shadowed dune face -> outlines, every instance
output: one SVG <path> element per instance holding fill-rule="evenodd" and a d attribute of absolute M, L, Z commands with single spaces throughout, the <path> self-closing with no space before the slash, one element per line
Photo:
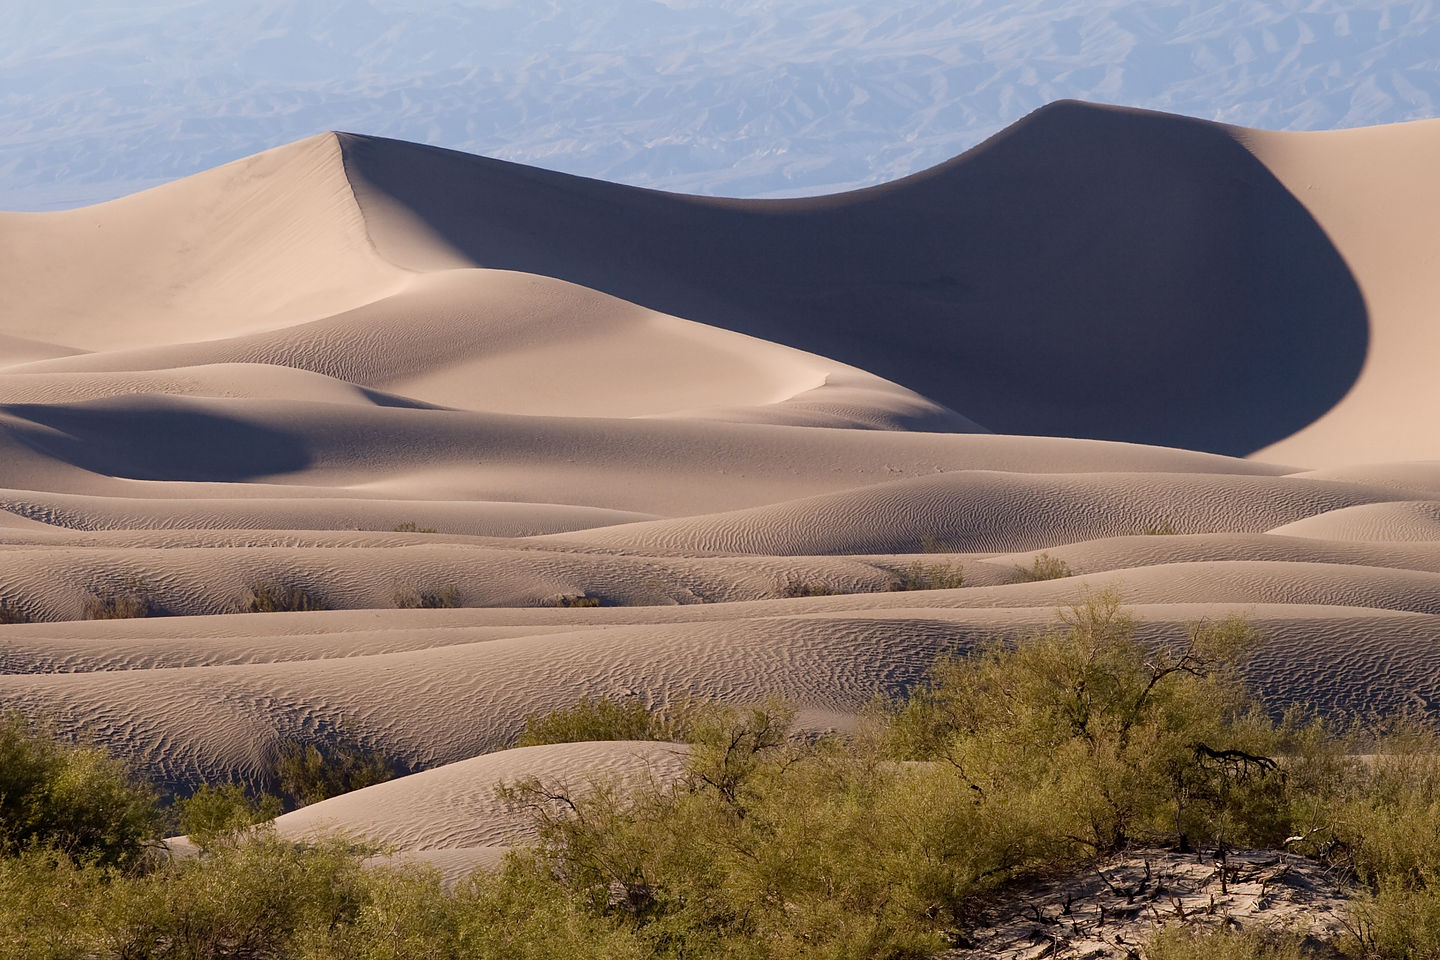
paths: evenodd
<path fill-rule="evenodd" d="M 420 146 L 342 134 L 342 156 L 380 254 L 412 270 L 475 265 L 544 274 L 584 285 L 658 310 L 832 357 L 904 385 L 998 432 L 1118 439 L 1244 456 L 1298 430 L 1329 410 L 1353 384 L 1367 353 L 1368 327 L 1364 300 L 1342 258 L 1310 214 L 1264 166 L 1220 125 L 1160 114 L 1062 103 L 1044 109 L 960 158 L 906 180 L 856 193 L 794 201 L 709 200 L 637 190 Z"/>
<path fill-rule="evenodd" d="M 264 476 L 298 472 L 311 462 L 306 438 L 267 426 L 253 424 L 215 412 L 183 408 L 167 398 L 145 398 L 112 403 L 60 405 L 14 404 L 0 406 L 0 410 L 24 422 L 11 428 L 21 441 L 39 452 L 95 473 L 134 480 L 242 482 Z"/>

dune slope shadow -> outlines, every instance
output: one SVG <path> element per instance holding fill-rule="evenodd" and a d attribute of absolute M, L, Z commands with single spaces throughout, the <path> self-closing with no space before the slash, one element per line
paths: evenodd
<path fill-rule="evenodd" d="M 1164 114 L 1063 102 L 1042 109 L 963 156 L 904 180 L 852 193 L 801 200 L 747 201 L 689 197 L 620 186 L 432 148 L 351 135 L 340 136 L 345 165 L 381 255 L 419 269 L 469 264 L 543 274 L 585 285 L 652 308 L 829 356 L 903 384 L 999 432 L 1116 439 L 1243 456 L 1291 434 L 1331 408 L 1358 376 L 1368 345 L 1367 311 L 1353 276 L 1314 218 L 1223 126 Z"/>
<path fill-rule="evenodd" d="M 91 472 L 134 480 L 221 482 L 237 482 L 303 470 L 312 460 L 304 437 L 198 409 L 191 409 L 170 398 L 144 398 L 65 405 L 13 404 L 0 406 L 0 411 L 23 422 L 6 424 L 12 434 L 37 451 Z"/>

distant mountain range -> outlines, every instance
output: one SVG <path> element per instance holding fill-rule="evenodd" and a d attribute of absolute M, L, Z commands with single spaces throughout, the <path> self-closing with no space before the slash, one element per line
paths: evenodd
<path fill-rule="evenodd" d="M 476 0 L 416 5 L 386 0 L 251 1 L 137 0 L 123 4 L 53 0 L 9 13 L 0 40 L 0 209 L 51 209 L 107 199 L 331 128 L 436 144 L 602 179 L 677 191 L 732 196 L 814 194 L 891 180 L 951 157 L 1047 101 L 1069 97 L 1154 108 L 1254 127 L 1316 129 L 1385 123 L 1440 115 L 1440 8 L 1431 0 L 1313 0 L 1186 2 L 1143 0 L 1044 0 L 1034 3 L 874 0 Z"/>

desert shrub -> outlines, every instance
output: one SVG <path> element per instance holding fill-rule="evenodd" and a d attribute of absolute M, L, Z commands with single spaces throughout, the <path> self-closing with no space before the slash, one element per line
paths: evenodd
<path fill-rule="evenodd" d="M 392 532 L 433 534 L 439 532 L 434 528 L 424 528 L 420 527 L 413 521 L 404 521 L 392 528 Z"/>
<path fill-rule="evenodd" d="M 800 577 L 791 576 L 781 590 L 780 596 L 786 598 L 813 597 L 834 595 L 840 593 L 829 584 Z"/>
<path fill-rule="evenodd" d="M 363 862 L 349 843 L 335 840 L 301 846 L 263 832 L 239 844 L 215 846 L 202 857 L 174 861 L 163 869 L 126 883 L 110 884 L 103 916 L 109 956 L 157 958 L 300 957 L 305 939 L 322 939 L 330 926 L 348 923 L 363 903 L 367 886 Z"/>
<path fill-rule="evenodd" d="M 291 807 L 307 805 L 392 779 L 400 770 L 383 752 L 369 750 L 344 738 L 326 744 L 306 743 L 292 740 L 282 743 L 272 772 L 281 797 Z"/>
<path fill-rule="evenodd" d="M 1261 928 L 1233 929 L 1227 925 L 1201 929 L 1173 924 L 1158 929 L 1143 945 L 1140 955 L 1146 960 L 1303 960 L 1333 955 L 1333 949 L 1326 953 L 1324 945 L 1312 943 L 1300 934 L 1283 930 L 1268 930 Z"/>
<path fill-rule="evenodd" d="M 133 583 L 128 583 L 119 587 L 100 589 L 87 596 L 83 602 L 83 618 L 89 620 L 101 620 L 143 618 L 161 615 L 161 611 L 143 587 Z"/>
<path fill-rule="evenodd" d="M 941 563 L 927 564 L 917 561 L 893 572 L 893 577 L 890 587 L 892 591 L 955 589 L 964 586 L 963 567 L 959 564 L 947 564 Z"/>
<path fill-rule="evenodd" d="M 215 786 L 203 784 L 189 797 L 177 801 L 179 829 L 202 849 L 209 849 L 219 845 L 233 845 L 246 836 L 251 828 L 274 820 L 282 810 L 280 798 L 267 795 L 253 795 L 237 783 Z"/>
<path fill-rule="evenodd" d="M 1167 520 L 1156 524 L 1148 525 L 1141 530 L 1141 535 L 1150 536 L 1171 536 L 1178 535 L 1179 532 L 1173 523 Z"/>
<path fill-rule="evenodd" d="M 89 960 L 93 957 L 113 957 L 114 953 L 103 953 L 105 906 L 115 884 L 126 882 L 118 871 L 88 861 L 83 864 L 53 847 L 29 846 L 0 857 L 0 956 L 13 960 Z"/>
<path fill-rule="evenodd" d="M 955 552 L 953 545 L 931 534 L 926 534 L 921 537 L 920 544 L 920 551 L 924 553 L 948 553 Z"/>
<path fill-rule="evenodd" d="M 18 624 L 32 622 L 33 618 L 17 603 L 7 598 L 0 598 L 0 625 Z"/>
<path fill-rule="evenodd" d="M 607 696 L 592 698 L 585 696 L 571 707 L 527 715 L 524 728 L 515 745 L 520 746 L 590 741 L 647 740 L 672 740 L 682 727 L 677 719 L 650 708 L 639 697 L 630 696 L 614 699 Z"/>
<path fill-rule="evenodd" d="M 243 606 L 243 612 L 256 613 L 322 611 L 331 609 L 326 603 L 303 588 L 298 586 L 269 583 L 257 583 L 250 587 L 249 596 Z"/>
<path fill-rule="evenodd" d="M 1044 812 L 1052 821 L 1040 828 L 1061 848 L 1072 842 L 1097 853 L 1118 850 L 1133 840 L 1174 842 L 1185 848 L 1193 838 L 1219 843 L 1270 838 L 1284 820 L 1278 764 L 1268 756 L 1278 744 L 1272 722 L 1261 713 L 1235 670 L 1256 636 L 1239 618 L 1192 625 L 1186 645 L 1178 650 L 1151 650 L 1135 639 L 1135 621 L 1123 612 L 1114 593 L 1093 594 L 1062 614 L 1063 628 L 1023 639 L 1016 645 L 989 643 L 966 657 L 941 661 L 930 686 L 915 693 L 897 713 L 886 736 L 898 758 L 942 761 L 960 773 L 983 802 Z"/>
<path fill-rule="evenodd" d="M 0 852 L 11 853 L 28 846 L 41 845 L 104 865 L 131 866 L 141 859 L 157 837 L 161 821 L 155 793 L 136 781 L 126 766 L 96 745 L 63 743 L 51 728 L 33 724 L 16 711 L 0 715 Z"/>
<path fill-rule="evenodd" d="M 1071 570 L 1064 560 L 1052 557 L 1047 553 L 1042 553 L 1035 557 L 1030 566 L 1016 566 L 1016 582 L 1036 582 L 1067 578 L 1073 575 Z"/>
<path fill-rule="evenodd" d="M 424 590 L 409 588 L 403 588 L 397 591 L 394 598 L 395 606 L 401 609 L 421 609 L 454 608 L 462 606 L 459 592 L 454 586 L 446 585 L 440 587 Z"/>
<path fill-rule="evenodd" d="M 304 845 L 283 841 L 264 831 L 195 858 L 163 862 L 145 875 L 119 873 L 48 850 L 32 850 L 0 859 L 0 956 L 22 960 L 194 960 L 289 958 L 316 960 L 540 960 L 562 957 L 589 960 L 640 960 L 665 954 L 608 918 L 593 915 L 552 882 L 518 867 L 478 876 L 452 892 L 444 889 L 435 871 L 413 866 L 366 865 L 367 848 L 338 837 Z"/>
<path fill-rule="evenodd" d="M 553 602 L 553 606 L 564 608 L 591 608 L 603 606 L 599 598 L 583 594 L 562 595 Z"/>
<path fill-rule="evenodd" d="M 535 876 L 552 878 L 596 915 L 618 920 L 665 956 L 840 957 L 924 956 L 944 948 L 945 904 L 955 902 L 954 877 L 936 880 L 918 840 L 925 832 L 898 766 L 853 761 L 836 741 L 804 742 L 789 736 L 792 711 L 773 703 L 751 708 L 711 707 L 693 721 L 688 773 L 677 787 L 653 785 L 630 794 L 602 781 L 579 793 L 533 780 L 508 785 L 504 795 L 535 810 L 542 836 L 531 868 Z M 929 813 L 967 817 L 969 804 L 936 803 Z"/>
<path fill-rule="evenodd" d="M 1367 960 L 1430 960 L 1440 956 L 1440 888 L 1432 883 L 1417 887 L 1387 879 L 1375 890 L 1361 895 L 1352 906 L 1347 922 L 1347 936 L 1341 940 L 1347 954 Z"/>

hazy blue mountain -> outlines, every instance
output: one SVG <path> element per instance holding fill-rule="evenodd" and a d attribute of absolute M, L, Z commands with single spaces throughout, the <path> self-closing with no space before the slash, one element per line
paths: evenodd
<path fill-rule="evenodd" d="M 893 179 L 954 155 L 1047 101 L 1068 97 L 1148 107 L 1267 128 L 1314 129 L 1390 122 L 1440 115 L 1440 4 L 1431 0 L 1220 0 L 1043 0 L 1022 4 L 982 0 L 468 0 L 406 3 L 384 0 L 50 0 L 13 5 L 0 29 L 0 209 L 40 209 L 105 199 L 328 129 L 350 130 L 448 146 L 595 177 L 688 192 L 752 196 L 819 192 Z"/>

